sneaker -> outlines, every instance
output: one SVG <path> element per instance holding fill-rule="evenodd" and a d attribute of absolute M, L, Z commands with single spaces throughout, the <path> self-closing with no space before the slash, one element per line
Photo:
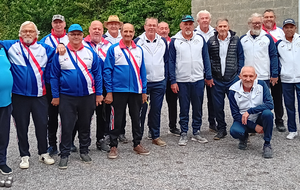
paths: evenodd
<path fill-rule="evenodd" d="M 126 137 L 125 138 L 125 134 L 120 134 L 118 138 L 120 140 L 118 141 L 124 144 L 128 143 L 128 141 Z"/>
<path fill-rule="evenodd" d="M 152 137 L 150 129 L 148 132 L 147 138 L 148 140 L 152 140 Z"/>
<path fill-rule="evenodd" d="M 165 141 L 161 140 L 160 138 L 157 138 L 152 140 L 152 144 L 154 144 L 162 147 L 167 145 Z"/>
<path fill-rule="evenodd" d="M 117 147 L 111 147 L 110 151 L 108 155 L 109 160 L 110 159 L 114 159 L 118 157 L 118 154 Z"/>
<path fill-rule="evenodd" d="M 84 153 L 86 154 L 80 154 L 80 159 L 85 163 L 89 164 L 93 161 L 92 160 L 88 154 L 89 153 Z"/>
<path fill-rule="evenodd" d="M 140 144 L 136 146 L 136 148 L 135 146 L 133 150 L 138 154 L 143 155 L 148 155 L 151 153 L 141 145 Z"/>
<path fill-rule="evenodd" d="M 220 140 L 220 139 L 225 137 L 227 134 L 227 132 L 223 130 L 219 130 L 217 134 L 214 136 L 214 140 Z"/>
<path fill-rule="evenodd" d="M 169 133 L 179 137 L 180 135 L 180 130 L 175 127 L 175 128 L 170 129 L 169 132 Z"/>
<path fill-rule="evenodd" d="M 273 153 L 272 149 L 271 144 L 264 144 L 263 151 L 263 157 L 266 158 L 272 158 L 273 157 Z"/>
<path fill-rule="evenodd" d="M 0 172 L 5 175 L 11 174 L 12 173 L 12 169 L 5 164 L 4 165 L 0 165 Z"/>
<path fill-rule="evenodd" d="M 29 156 L 25 156 L 21 157 L 21 162 L 19 166 L 21 169 L 25 169 L 29 168 Z"/>
<path fill-rule="evenodd" d="M 48 165 L 51 165 L 55 163 L 54 159 L 51 157 L 50 157 L 49 153 L 44 153 L 46 154 L 41 154 L 39 157 L 39 161 L 44 163 Z"/>
<path fill-rule="evenodd" d="M 110 149 L 105 140 L 104 139 L 100 139 L 100 140 L 96 142 L 97 149 L 102 151 L 105 152 L 109 152 L 110 150 Z"/>
<path fill-rule="evenodd" d="M 72 142 L 72 145 L 70 151 L 73 152 L 77 152 L 77 148 Z"/>
<path fill-rule="evenodd" d="M 294 139 L 298 134 L 297 131 L 295 132 L 289 132 L 289 133 L 286 138 L 290 140 Z"/>
<path fill-rule="evenodd" d="M 59 165 L 59 169 L 67 169 L 68 157 L 61 157 L 60 160 Z"/>
<path fill-rule="evenodd" d="M 193 141 L 195 141 L 201 143 L 208 143 L 208 140 L 205 138 L 200 136 L 200 134 L 198 134 L 194 135 L 191 139 Z"/>
<path fill-rule="evenodd" d="M 181 146 L 186 146 L 188 141 L 187 134 L 188 133 L 182 133 L 179 140 L 178 144 Z"/>
<path fill-rule="evenodd" d="M 283 122 L 278 122 L 280 123 L 275 123 L 276 125 L 277 130 L 280 132 L 285 132 L 286 130 L 285 126 L 284 126 Z"/>
<path fill-rule="evenodd" d="M 110 137 L 111 136 L 107 135 L 104 137 L 104 140 L 108 146 L 110 143 Z"/>
<path fill-rule="evenodd" d="M 58 154 L 57 146 L 49 146 L 47 150 L 47 152 L 48 152 L 50 156 Z"/>

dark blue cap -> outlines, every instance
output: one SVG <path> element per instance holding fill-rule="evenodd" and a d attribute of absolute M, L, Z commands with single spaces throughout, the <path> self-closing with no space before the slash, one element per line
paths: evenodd
<path fill-rule="evenodd" d="M 293 19 L 289 18 L 287 20 L 286 18 L 283 22 L 283 26 L 285 26 L 287 24 L 291 24 L 295 26 L 296 26 L 295 21 Z"/>
<path fill-rule="evenodd" d="M 69 27 L 68 32 L 77 31 L 83 32 L 83 31 L 82 27 L 78 24 L 73 24 Z"/>
<path fill-rule="evenodd" d="M 184 15 L 181 20 L 183 22 L 187 22 L 191 21 L 194 22 L 194 18 L 190 15 Z"/>

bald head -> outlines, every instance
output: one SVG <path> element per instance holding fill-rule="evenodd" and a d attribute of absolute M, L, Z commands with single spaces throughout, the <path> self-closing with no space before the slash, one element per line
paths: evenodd
<path fill-rule="evenodd" d="M 243 85 L 243 88 L 245 92 L 250 92 L 251 89 L 253 85 L 255 80 L 257 77 L 257 75 L 255 71 L 255 68 L 251 66 L 244 66 L 241 70 L 241 72 L 239 76 L 239 77 L 242 81 Z"/>
<path fill-rule="evenodd" d="M 92 42 L 97 44 L 101 42 L 102 37 L 103 33 L 103 25 L 100 21 L 96 20 L 94 21 L 92 21 L 90 26 L 89 29 L 90 37 Z"/>
<path fill-rule="evenodd" d="M 168 38 L 168 35 L 170 31 L 168 23 L 164 22 L 160 22 L 158 25 L 158 28 L 157 33 L 161 36 L 165 38 Z"/>

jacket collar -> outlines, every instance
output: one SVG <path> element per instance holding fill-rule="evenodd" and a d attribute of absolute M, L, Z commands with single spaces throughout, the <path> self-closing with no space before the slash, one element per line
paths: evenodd
<path fill-rule="evenodd" d="M 128 47 L 124 44 L 123 39 L 121 39 L 119 43 L 120 48 L 122 49 L 126 49 Z M 132 48 L 136 48 L 137 47 L 133 40 L 131 42 L 131 46 Z"/>
<path fill-rule="evenodd" d="M 93 43 L 91 40 L 90 35 L 89 35 L 85 37 L 84 40 L 86 42 Z M 101 42 L 99 43 L 104 43 L 102 44 L 106 45 L 110 42 L 106 40 L 102 37 L 101 38 Z"/>
<path fill-rule="evenodd" d="M 69 42 L 67 46 L 69 49 L 70 50 L 74 52 L 77 50 L 74 50 L 74 49 Z M 82 50 L 84 47 L 84 46 L 81 42 L 81 47 L 76 51 L 78 51 Z"/>

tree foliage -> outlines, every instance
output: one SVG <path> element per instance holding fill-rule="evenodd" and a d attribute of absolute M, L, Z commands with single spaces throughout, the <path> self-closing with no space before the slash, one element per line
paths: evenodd
<path fill-rule="evenodd" d="M 191 14 L 191 0 L 67 0 L 63 1 L 59 0 L 3 0 L 0 3 L 0 27 L 0 40 L 11 39 L 17 39 L 20 25 L 27 20 L 33 21 L 37 26 L 40 31 L 40 38 L 48 34 L 51 30 L 51 19 L 54 14 L 59 14 L 64 15 L 66 19 L 67 27 L 74 23 L 80 24 L 83 28 L 85 34 L 88 34 L 88 29 L 90 22 L 97 19 L 103 22 L 107 20 L 110 15 L 118 15 L 121 21 L 132 23 L 135 27 L 137 36 L 144 31 L 143 27 L 146 17 L 154 17 L 162 21 L 169 23 L 172 36 L 179 30 L 179 24 L 182 16 L 186 14 Z"/>

